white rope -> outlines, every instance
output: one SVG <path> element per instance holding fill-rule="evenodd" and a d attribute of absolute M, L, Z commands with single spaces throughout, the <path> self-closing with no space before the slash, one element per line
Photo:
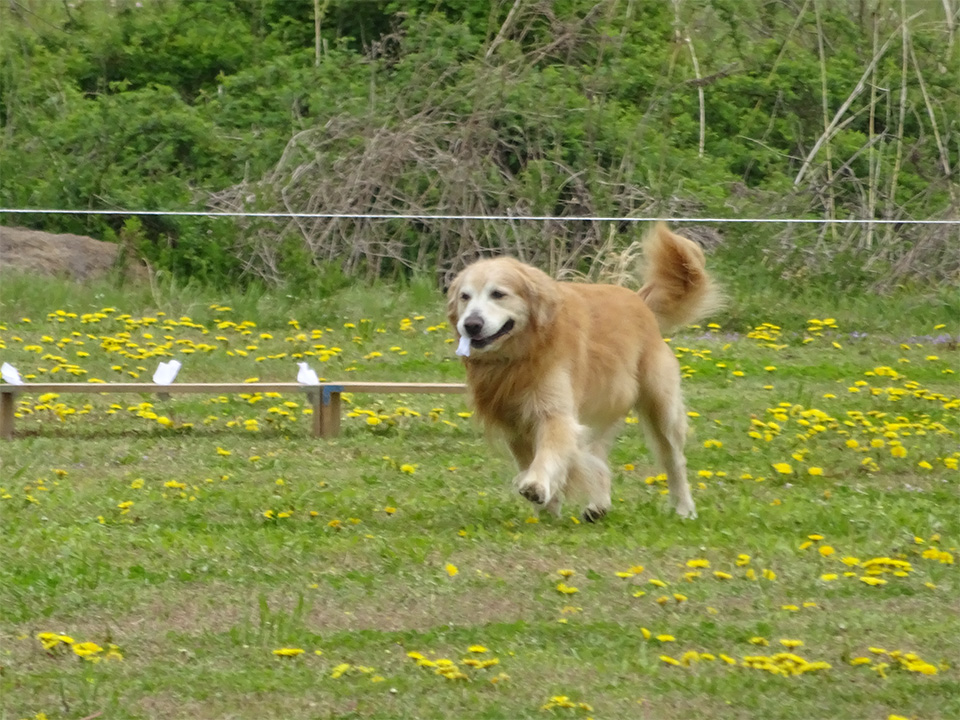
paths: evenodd
<path fill-rule="evenodd" d="M 79 210 L 36 208 L 0 208 L 0 214 L 56 214 L 124 216 L 128 215 L 153 216 L 287 218 L 337 219 L 356 220 L 437 220 L 571 222 L 644 222 L 697 223 L 818 224 L 928 225 L 960 225 L 960 219 L 935 219 L 929 220 L 907 219 L 836 219 L 814 218 L 741 218 L 681 217 L 650 217 L 515 215 L 474 215 L 407 213 L 307 213 L 285 212 L 230 212 L 139 210 Z"/>

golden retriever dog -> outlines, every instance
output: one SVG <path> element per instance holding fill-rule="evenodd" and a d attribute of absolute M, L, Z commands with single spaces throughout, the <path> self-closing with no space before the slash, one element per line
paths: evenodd
<path fill-rule="evenodd" d="M 587 501 L 581 517 L 593 523 L 611 508 L 611 473 L 607 457 L 625 416 L 635 408 L 667 476 L 671 503 L 681 517 L 697 516 L 686 477 L 684 446 L 687 418 L 681 394 L 679 363 L 661 333 L 704 317 L 721 305 L 720 295 L 706 269 L 701 247 L 658 224 L 644 238 L 645 273 L 639 293 L 619 286 L 555 281 L 542 271 L 511 258 L 483 259 L 465 268 L 452 282 L 448 295 L 448 316 L 461 341 L 457 351 L 465 363 L 468 386 L 478 418 L 490 429 L 504 436 L 520 470 L 514 482 L 517 490 L 532 503 L 558 514 L 564 495 L 582 496 Z"/>

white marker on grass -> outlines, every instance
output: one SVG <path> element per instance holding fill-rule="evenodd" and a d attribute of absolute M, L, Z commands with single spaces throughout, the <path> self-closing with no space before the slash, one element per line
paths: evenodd
<path fill-rule="evenodd" d="M 153 376 L 153 383 L 161 385 L 169 385 L 174 381 L 181 367 L 181 363 L 178 360 L 174 359 L 167 362 L 163 362 L 159 363 L 158 367 Z"/>
<path fill-rule="evenodd" d="M 311 368 L 309 366 L 307 362 L 298 362 L 299 370 L 297 377 L 297 382 L 306 385 L 319 385 L 320 383 L 317 373 Z"/>
<path fill-rule="evenodd" d="M 19 385 L 24 384 L 16 368 L 5 361 L 0 368 L 0 376 L 5 383 Z"/>

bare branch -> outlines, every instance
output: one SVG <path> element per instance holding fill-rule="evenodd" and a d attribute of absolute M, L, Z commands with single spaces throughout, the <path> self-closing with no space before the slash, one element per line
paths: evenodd
<path fill-rule="evenodd" d="M 508 13 L 508 14 L 497 35 L 489 46 L 485 54 L 484 58 L 488 60 L 498 46 L 503 42 L 507 34 L 512 28 L 518 8 L 519 8 L 523 0 L 516 0 Z"/>
<path fill-rule="evenodd" d="M 807 171 L 811 162 L 822 146 L 826 142 L 833 136 L 837 124 L 853 102 L 864 91 L 866 84 L 866 78 L 871 74 L 893 40 L 900 31 L 900 26 L 896 32 L 891 35 L 874 55 L 852 92 L 838 110 L 830 124 L 823 134 L 817 140 L 800 169 L 794 181 L 794 186 L 799 185 Z M 917 17 L 920 13 L 916 13 L 906 20 L 904 24 Z"/>

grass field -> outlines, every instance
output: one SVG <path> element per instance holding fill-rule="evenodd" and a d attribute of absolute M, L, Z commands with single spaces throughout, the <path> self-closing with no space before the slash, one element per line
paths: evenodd
<path fill-rule="evenodd" d="M 960 539 L 957 317 L 838 315 L 832 307 L 771 308 L 767 316 L 685 330 L 670 340 L 684 368 L 691 431 L 687 451 L 699 519 L 685 522 L 668 513 L 664 484 L 631 417 L 613 451 L 615 509 L 598 525 L 579 524 L 574 506 L 558 518 L 537 514 L 508 488 L 514 471 L 505 451 L 484 439 L 461 396 L 354 396 L 340 438 L 324 442 L 309 437 L 309 406 L 301 396 L 195 396 L 69 395 L 19 398 L 16 439 L 0 444 L 0 681 L 3 718 L 622 718 L 947 719 L 960 717 L 960 587 L 955 560 Z M 34 284 L 20 279 L 1 288 L 0 358 L 37 380 L 148 380 L 159 361 L 174 356 L 184 362 L 179 381 L 294 380 L 299 359 L 329 379 L 461 381 L 439 295 L 420 285 L 404 291 L 354 290 L 324 300 L 188 297 Z"/>

